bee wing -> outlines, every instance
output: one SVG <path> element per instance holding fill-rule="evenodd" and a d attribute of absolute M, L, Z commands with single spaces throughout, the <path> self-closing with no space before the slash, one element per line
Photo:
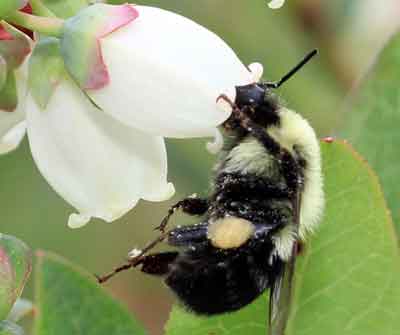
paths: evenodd
<path fill-rule="evenodd" d="M 285 330 L 289 315 L 292 297 L 292 286 L 296 260 L 297 248 L 297 242 L 295 242 L 289 259 L 286 263 L 282 263 L 275 280 L 272 284 L 270 290 L 269 327 L 269 335 L 283 335 Z M 294 200 L 294 223 L 296 235 L 297 236 L 299 226 L 300 212 L 300 192 L 297 192 L 297 196 Z"/>
<path fill-rule="evenodd" d="M 289 309 L 291 305 L 292 291 L 292 282 L 295 266 L 295 261 L 296 259 L 294 253 L 287 263 L 282 265 L 280 272 L 271 286 L 270 291 L 269 325 L 270 330 L 269 335 L 283 335 L 289 315 Z"/>

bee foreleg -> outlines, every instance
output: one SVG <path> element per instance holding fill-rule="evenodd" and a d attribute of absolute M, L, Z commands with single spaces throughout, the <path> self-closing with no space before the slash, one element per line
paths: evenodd
<path fill-rule="evenodd" d="M 274 139 L 265 131 L 265 129 L 254 122 L 242 111 L 239 116 L 240 124 L 245 130 L 262 144 L 267 151 L 282 162 L 281 171 L 287 182 L 289 187 L 292 191 L 292 195 L 294 196 L 301 182 L 300 178 L 299 169 L 299 165 L 298 163 L 288 150 L 284 148 Z"/>
<path fill-rule="evenodd" d="M 265 129 L 254 122 L 243 112 L 241 111 L 239 115 L 237 116 L 240 122 L 241 127 L 242 127 L 252 136 L 261 143 L 268 152 L 275 156 L 281 155 L 284 150 L 277 141 L 270 136 L 265 130 Z"/>

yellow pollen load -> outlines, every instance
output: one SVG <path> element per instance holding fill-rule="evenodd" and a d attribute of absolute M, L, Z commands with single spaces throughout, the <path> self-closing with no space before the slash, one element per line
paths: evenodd
<path fill-rule="evenodd" d="M 254 225 L 250 221 L 243 219 L 235 217 L 224 217 L 226 218 L 219 219 L 209 225 L 208 230 L 208 236 L 213 246 L 222 249 L 228 249 L 240 247 L 242 245 L 251 237 L 254 232 Z"/>

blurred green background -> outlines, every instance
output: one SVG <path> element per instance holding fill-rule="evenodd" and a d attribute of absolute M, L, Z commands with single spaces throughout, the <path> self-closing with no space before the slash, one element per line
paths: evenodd
<path fill-rule="evenodd" d="M 149 1 L 141 0 L 134 3 L 156 6 L 177 12 L 194 20 L 220 35 L 237 53 L 245 64 L 257 61 L 264 64 L 264 79 L 276 80 L 300 60 L 307 52 L 316 47 L 320 50 L 320 55 L 286 84 L 279 92 L 288 107 L 296 110 L 310 120 L 320 136 L 339 135 L 344 112 L 343 105 L 346 97 L 387 39 L 399 27 L 400 5 L 397 0 L 386 0 L 384 5 L 376 0 L 288 0 L 281 10 L 269 10 L 266 0 L 169 0 Z M 51 250 L 82 266 L 92 273 L 103 273 L 122 262 L 128 251 L 135 247 L 140 247 L 156 235 L 152 228 L 158 225 L 169 206 L 181 197 L 194 193 L 206 193 L 209 186 L 210 171 L 215 158 L 205 150 L 205 140 L 168 140 L 169 178 L 176 185 L 177 195 L 170 201 L 163 204 L 143 202 L 121 220 L 112 224 L 96 221 L 79 230 L 71 230 L 66 226 L 67 218 L 73 209 L 54 193 L 39 173 L 30 154 L 26 139 L 17 151 L 0 158 L 0 174 L 1 232 L 17 236 L 33 248 Z M 166 287 L 159 280 L 134 271 L 130 271 L 122 274 L 106 285 L 107 290 L 130 307 L 137 317 L 145 323 L 151 334 L 161 334 L 173 298 Z M 178 214 L 172 222 L 178 224 L 189 223 L 193 220 Z M 29 298 L 32 294 L 32 280 L 25 294 Z"/>

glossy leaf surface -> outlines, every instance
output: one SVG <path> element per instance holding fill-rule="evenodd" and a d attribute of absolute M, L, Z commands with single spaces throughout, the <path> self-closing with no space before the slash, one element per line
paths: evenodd
<path fill-rule="evenodd" d="M 343 136 L 362 154 L 377 173 L 381 181 L 386 198 L 398 231 L 400 231 L 400 190 L 398 183 L 400 172 L 400 133 L 399 129 L 400 123 L 400 89 L 398 71 L 400 64 L 400 33 L 392 39 L 381 52 L 377 61 L 370 69 L 349 101 L 344 126 Z"/>
<path fill-rule="evenodd" d="M 127 310 L 111 298 L 97 282 L 94 277 L 83 273 L 59 257 L 48 253 L 39 252 L 37 257 L 36 274 L 36 300 L 38 310 L 35 327 L 35 335 L 73 335 L 142 335 L 146 333 L 139 323 L 133 319 Z"/>

